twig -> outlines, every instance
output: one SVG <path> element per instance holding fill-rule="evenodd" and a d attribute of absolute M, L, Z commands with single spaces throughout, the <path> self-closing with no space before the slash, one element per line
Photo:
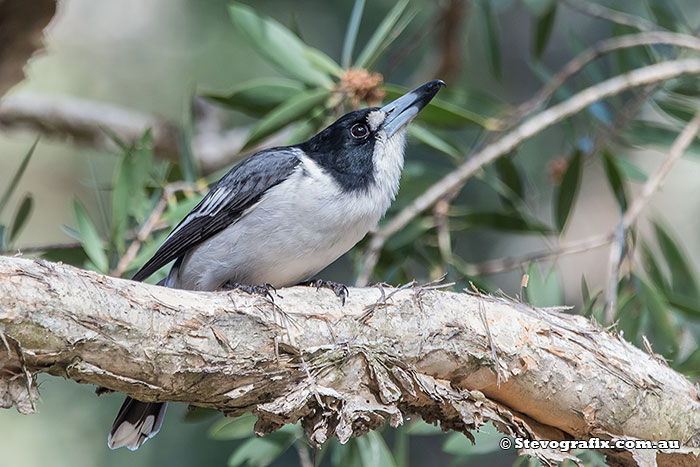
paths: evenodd
<path fill-rule="evenodd" d="M 618 289 L 618 283 L 620 275 L 620 266 L 624 257 L 624 252 L 625 232 L 620 223 L 612 236 L 611 247 L 609 253 L 608 269 L 607 274 L 606 297 L 604 323 L 613 323 L 617 305 Z"/>
<path fill-rule="evenodd" d="M 643 18 L 609 8 L 588 0 L 581 1 L 569 0 L 563 0 L 563 3 L 573 9 L 587 15 L 619 24 L 629 26 L 644 31 L 654 30 L 660 28 L 656 24 Z"/>
<path fill-rule="evenodd" d="M 468 275 L 478 275 L 495 274 L 510 271 L 521 267 L 531 262 L 535 262 L 551 260 L 563 255 L 567 255 L 581 253 L 585 252 L 608 245 L 612 239 L 612 235 L 608 234 L 594 236 L 582 240 L 560 245 L 552 249 L 530 253 L 518 256 L 496 259 L 476 264 L 466 265 Z"/>
<path fill-rule="evenodd" d="M 675 140 L 669 151 L 668 155 L 659 167 L 652 175 L 643 186 L 640 194 L 628 208 L 622 218 L 622 224 L 624 229 L 629 228 L 636 220 L 641 212 L 647 204 L 653 194 L 657 191 L 666 175 L 667 175 L 675 163 L 681 158 L 695 138 L 700 130 L 700 111 L 698 111 L 690 122 L 684 128 Z"/>
<path fill-rule="evenodd" d="M 682 59 L 669 61 L 644 67 L 609 79 L 581 91 L 565 101 L 541 112 L 512 130 L 495 142 L 485 147 L 453 171 L 445 176 L 407 206 L 374 234 L 365 253 L 365 258 L 357 282 L 358 286 L 367 284 L 377 263 L 380 251 L 387 239 L 402 229 L 413 219 L 451 191 L 460 186 L 475 173 L 487 164 L 512 150 L 524 141 L 562 120 L 584 109 L 593 103 L 634 87 L 666 80 L 687 74 L 700 74 L 700 59 Z"/>
<path fill-rule="evenodd" d="M 128 269 L 132 261 L 136 258 L 141 246 L 158 226 L 161 217 L 167 206 L 169 198 L 173 196 L 176 192 L 197 189 L 191 183 L 183 182 L 177 182 L 166 185 L 158 202 L 146 221 L 139 230 L 135 238 L 130 244 L 127 250 L 118 262 L 117 266 L 109 274 L 116 277 L 121 277 Z"/>
<path fill-rule="evenodd" d="M 148 128 L 152 130 L 155 155 L 169 160 L 178 161 L 180 153 L 181 129 L 177 123 L 164 118 L 116 105 L 72 97 L 51 97 L 27 93 L 4 97 L 0 102 L 0 131 L 30 130 L 51 138 L 70 141 L 77 144 L 103 148 L 116 149 L 115 138 L 127 145 L 134 145 Z M 194 104 L 198 119 L 195 123 L 195 130 L 192 139 L 192 149 L 204 173 L 209 173 L 266 146 L 280 144 L 289 136 L 289 130 L 282 130 L 249 150 L 241 151 L 249 133 L 249 128 L 223 129 L 219 111 L 201 99 L 196 99 Z"/>
<path fill-rule="evenodd" d="M 645 45 L 668 44 L 700 51 L 700 39 L 690 35 L 656 31 L 615 37 L 600 42 L 594 46 L 587 49 L 571 60 L 558 72 L 551 79 L 544 87 L 531 98 L 520 105 L 509 119 L 506 128 L 519 123 L 523 117 L 546 103 L 565 82 L 580 71 L 585 65 L 605 54 L 622 49 Z"/>

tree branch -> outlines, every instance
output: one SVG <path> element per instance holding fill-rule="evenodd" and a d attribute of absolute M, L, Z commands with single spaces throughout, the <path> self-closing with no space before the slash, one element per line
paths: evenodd
<path fill-rule="evenodd" d="M 360 287 L 368 284 L 382 248 L 387 239 L 402 229 L 414 218 L 450 192 L 460 186 L 476 172 L 499 157 L 511 151 L 526 140 L 558 122 L 582 110 L 593 103 L 634 87 L 666 80 L 687 74 L 700 74 L 700 59 L 682 59 L 669 61 L 640 68 L 612 78 L 585 89 L 570 98 L 539 113 L 507 133 L 498 140 L 482 149 L 440 180 L 434 184 L 374 233 L 368 245 L 361 271 L 356 282 Z"/>
<path fill-rule="evenodd" d="M 0 130 L 7 131 L 22 130 L 36 132 L 47 137 L 99 148 L 116 148 L 114 137 L 128 145 L 134 145 L 147 130 L 151 129 L 155 154 L 164 159 L 179 161 L 182 140 L 182 129 L 178 123 L 165 118 L 112 104 L 73 97 L 53 97 L 23 93 L 4 97 L 0 102 Z M 283 130 L 245 151 L 241 151 L 249 135 L 249 128 L 223 129 L 219 110 L 202 99 L 195 99 L 197 118 L 192 139 L 192 149 L 204 173 L 209 173 L 269 145 L 281 144 L 290 133 Z"/>
<path fill-rule="evenodd" d="M 303 287 L 284 289 L 274 304 L 262 298 L 235 292 L 205 293 L 169 289 L 105 276 L 56 263 L 0 256 L 0 405 L 31 413 L 36 393 L 34 375 L 43 372 L 119 391 L 145 401 L 179 401 L 217 409 L 231 416 L 251 411 L 259 418 L 255 429 L 259 435 L 300 420 L 312 444 L 317 445 L 336 435 L 341 442 L 386 424 L 401 425 L 405 415 L 416 414 L 447 429 L 467 432 L 490 420 L 504 433 L 535 439 L 635 438 L 680 440 L 683 449 L 656 455 L 657 459 L 694 462 L 699 458 L 687 449 L 700 447 L 700 402 L 697 389 L 688 380 L 654 358 L 584 318 L 547 309 L 536 309 L 508 298 L 454 293 L 419 287 L 395 289 L 386 295 L 379 289 L 351 289 L 348 303 L 343 307 L 331 292 Z M 608 459 L 639 461 L 642 451 L 607 451 Z M 557 451 L 527 451 L 550 463 L 568 456 Z M 375 311 L 363 321 L 358 320 L 370 308 Z"/>

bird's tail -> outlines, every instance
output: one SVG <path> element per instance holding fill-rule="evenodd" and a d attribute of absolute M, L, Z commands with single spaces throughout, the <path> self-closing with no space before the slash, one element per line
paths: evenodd
<path fill-rule="evenodd" d="M 112 450 L 123 446 L 133 451 L 137 449 L 148 439 L 156 435 L 160 429 L 166 412 L 167 403 L 147 402 L 143 402 L 127 397 L 124 402 L 113 424 L 108 437 L 108 445 Z"/>

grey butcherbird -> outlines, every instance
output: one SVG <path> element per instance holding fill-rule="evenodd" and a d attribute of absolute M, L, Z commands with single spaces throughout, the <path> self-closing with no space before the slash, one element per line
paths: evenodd
<path fill-rule="evenodd" d="M 251 291 L 259 284 L 269 284 L 275 287 L 291 286 L 306 281 L 354 246 L 384 215 L 397 193 L 404 160 L 405 128 L 436 94 L 444 82 L 434 79 L 381 108 L 370 108 L 350 112 L 304 143 L 262 150 L 231 169 L 175 228 L 150 260 L 134 275 L 133 280 L 141 281 L 174 260 L 168 275 L 160 284 L 172 288 L 212 291 L 229 285 Z M 135 450 L 160 430 L 167 404 L 162 402 L 143 402 L 127 397 L 109 433 L 108 444 L 112 449 L 123 446 Z M 343 286 L 333 288 L 341 296 Z"/>

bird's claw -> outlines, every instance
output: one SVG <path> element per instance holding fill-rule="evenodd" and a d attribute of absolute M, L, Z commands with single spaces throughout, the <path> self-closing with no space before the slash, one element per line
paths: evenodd
<path fill-rule="evenodd" d="M 347 286 L 341 283 L 330 281 L 323 280 L 319 279 L 314 281 L 308 281 L 301 284 L 304 285 L 314 287 L 318 290 L 324 288 L 332 290 L 341 300 L 342 305 L 344 306 L 347 297 L 349 293 Z"/>
<path fill-rule="evenodd" d="M 268 283 L 257 285 L 249 285 L 245 284 L 233 283 L 227 281 L 222 287 L 223 290 L 239 290 L 243 292 L 247 293 L 251 295 L 260 295 L 269 299 L 274 302 L 274 298 L 271 291 L 277 294 L 277 290 L 273 285 Z"/>

